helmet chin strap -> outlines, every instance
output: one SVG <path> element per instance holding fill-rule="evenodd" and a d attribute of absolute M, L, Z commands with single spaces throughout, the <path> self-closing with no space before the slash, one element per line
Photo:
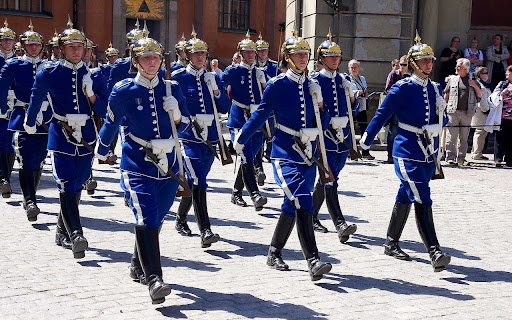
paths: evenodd
<path fill-rule="evenodd" d="M 134 59 L 136 60 L 138 66 L 137 69 L 139 69 L 146 73 L 147 74 L 151 76 L 154 76 L 158 74 L 162 66 L 163 60 L 161 59 L 160 65 L 155 73 L 150 73 L 145 70 L 139 62 L 138 57 Z"/>
<path fill-rule="evenodd" d="M 416 69 L 420 71 L 425 75 L 428 77 L 429 75 L 430 77 L 430 73 L 425 72 L 424 70 L 419 67 L 414 59 L 411 59 L 411 63 L 414 67 L 415 66 Z"/>
<path fill-rule="evenodd" d="M 300 70 L 295 64 L 288 54 L 287 54 L 285 58 L 285 61 L 286 59 L 287 63 L 289 63 L 293 70 L 294 71 L 301 74 L 305 71 L 304 70 L 300 71 Z"/>
<path fill-rule="evenodd" d="M 323 60 L 323 56 L 321 56 L 320 59 L 321 64 L 330 72 L 331 72 L 331 73 L 336 71 L 339 66 L 340 62 L 341 64 L 341 58 L 340 61 L 337 66 L 336 69 L 331 69 Z"/>

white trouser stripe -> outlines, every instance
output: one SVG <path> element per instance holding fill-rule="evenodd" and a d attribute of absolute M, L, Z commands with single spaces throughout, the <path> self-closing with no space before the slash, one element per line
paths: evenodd
<path fill-rule="evenodd" d="M 274 162 L 278 175 L 279 179 L 281 182 L 281 186 L 284 191 L 285 194 L 292 202 L 293 200 L 297 209 L 300 209 L 300 205 L 298 199 L 295 198 L 291 192 L 284 178 L 280 164 L 280 160 L 275 160 Z"/>
<path fill-rule="evenodd" d="M 60 187 L 63 191 L 64 189 L 64 184 L 60 179 L 57 174 L 57 172 L 55 168 L 54 154 L 51 150 L 50 155 L 52 167 L 52 173 L 56 182 Z"/>
<path fill-rule="evenodd" d="M 131 197 L 133 207 L 137 216 L 137 224 L 139 225 L 143 225 L 144 223 L 143 221 L 142 210 L 139 203 L 138 197 L 136 192 L 132 190 L 129 181 L 129 177 L 127 172 L 122 172 L 122 175 L 123 183 L 130 194 L 130 199 Z"/>
<path fill-rule="evenodd" d="M 23 169 L 23 159 L 20 152 L 19 141 L 19 137 L 20 131 L 16 131 L 14 135 L 14 150 L 19 163 L 19 168 L 22 169 Z"/>
<path fill-rule="evenodd" d="M 411 190 L 412 191 L 416 202 L 420 203 L 421 205 L 422 201 L 419 194 L 414 181 L 410 180 L 410 179 L 405 168 L 404 162 L 403 159 L 399 158 L 397 158 L 397 160 L 399 164 L 399 168 L 402 175 L 404 179 L 405 180 L 409 183 Z"/>
<path fill-rule="evenodd" d="M 184 157 L 185 163 L 190 172 L 191 176 L 192 176 L 193 184 L 198 185 L 198 179 L 195 173 L 194 169 L 190 160 L 190 158 L 185 155 Z"/>

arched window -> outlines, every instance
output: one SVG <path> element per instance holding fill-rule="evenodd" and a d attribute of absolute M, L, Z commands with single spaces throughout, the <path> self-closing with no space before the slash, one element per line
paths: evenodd
<path fill-rule="evenodd" d="M 249 0 L 219 0 L 219 17 L 218 28 L 222 30 L 222 29 L 231 30 L 247 30 L 249 26 Z"/>

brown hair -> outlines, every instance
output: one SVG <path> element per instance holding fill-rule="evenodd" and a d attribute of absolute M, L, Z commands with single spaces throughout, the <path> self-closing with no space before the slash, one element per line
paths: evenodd
<path fill-rule="evenodd" d="M 477 67 L 475 71 L 475 77 L 478 78 L 479 78 L 482 73 L 484 72 L 488 72 L 488 69 L 485 67 Z"/>
<path fill-rule="evenodd" d="M 512 72 L 512 65 L 511 65 L 507 66 L 507 67 L 506 71 L 511 72 Z"/>
<path fill-rule="evenodd" d="M 397 59 L 393 59 L 391 62 L 392 68 L 397 64 L 399 63 L 399 60 Z"/>

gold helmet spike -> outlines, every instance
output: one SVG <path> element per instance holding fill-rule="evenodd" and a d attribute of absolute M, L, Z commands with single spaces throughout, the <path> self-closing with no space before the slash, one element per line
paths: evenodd
<path fill-rule="evenodd" d="M 5 18 L 4 25 L 5 28 L 8 28 L 8 23 L 7 18 Z"/>
<path fill-rule="evenodd" d="M 139 30 L 140 24 L 139 23 L 139 19 L 138 18 L 136 19 L 135 28 L 137 30 Z"/>
<path fill-rule="evenodd" d="M 269 49 L 270 45 L 269 43 L 264 40 L 263 40 L 261 32 L 260 31 L 258 39 L 255 43 L 257 50 L 264 50 Z"/>
<path fill-rule="evenodd" d="M 194 40 L 195 38 L 196 40 L 197 34 L 195 30 L 194 25 L 192 25 L 192 30 L 191 35 Z"/>
<path fill-rule="evenodd" d="M 70 16 L 68 13 L 68 20 L 67 25 L 69 29 L 73 28 L 73 24 L 70 18 Z"/>
<path fill-rule="evenodd" d="M 4 27 L 2 28 L 0 28 L 0 39 L 6 39 L 15 40 L 16 38 L 16 33 L 11 29 L 8 26 L 7 18 L 6 18 L 4 23 Z"/>
<path fill-rule="evenodd" d="M 34 31 L 34 27 L 31 20 L 30 21 L 29 27 L 28 25 L 29 30 L 20 35 L 20 41 L 22 45 L 33 44 L 38 44 L 42 45 L 44 44 L 44 40 L 42 36 L 38 33 Z"/>
<path fill-rule="evenodd" d="M 327 37 L 329 41 L 332 41 L 332 36 L 331 29 L 330 26 L 328 32 Z"/>
<path fill-rule="evenodd" d="M 249 41 L 250 37 L 250 33 L 248 28 L 246 35 L 246 39 L 248 39 Z"/>
<path fill-rule="evenodd" d="M 263 39 L 262 40 L 262 35 L 260 31 L 258 39 L 262 41 Z"/>
<path fill-rule="evenodd" d="M 421 39 L 419 35 L 417 28 L 416 31 L 416 35 L 414 39 L 416 45 L 417 44 L 421 44 Z"/>
<path fill-rule="evenodd" d="M 147 27 L 146 20 L 144 20 L 144 25 L 142 33 L 143 31 L 143 37 L 147 37 L 146 38 L 149 36 L 149 31 Z"/>
<path fill-rule="evenodd" d="M 109 46 L 105 51 L 105 55 L 108 57 L 112 56 L 119 55 L 119 50 L 118 50 L 114 48 L 113 47 L 111 41 L 109 45 Z"/>
<path fill-rule="evenodd" d="M 34 28 L 32 22 L 30 18 L 30 22 L 28 28 L 29 26 L 29 31 L 33 31 Z"/>
<path fill-rule="evenodd" d="M 208 46 L 205 41 L 201 40 L 202 39 L 197 38 L 197 34 L 195 30 L 194 25 L 192 25 L 192 30 L 191 34 L 192 38 L 187 41 L 184 48 L 187 56 L 195 52 L 205 52 L 208 54 L 209 49 Z"/>
<path fill-rule="evenodd" d="M 184 31 L 182 34 L 181 41 L 185 41 L 186 39 L 184 35 Z"/>
<path fill-rule="evenodd" d="M 294 37 L 298 37 L 298 32 L 295 28 L 293 31 L 292 29 L 292 36 Z"/>

